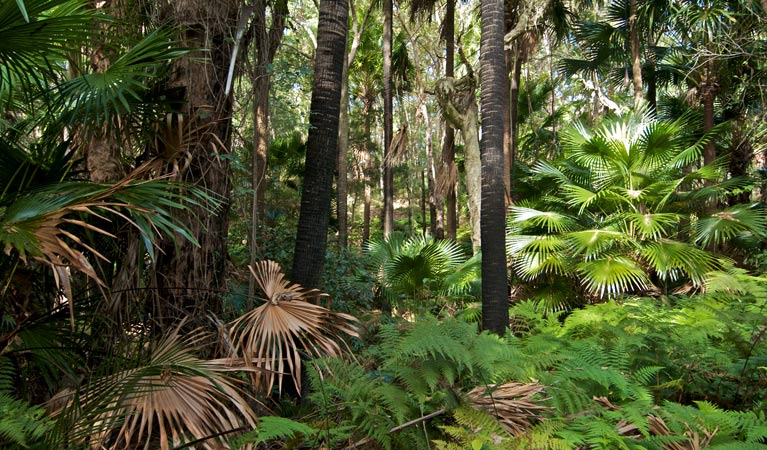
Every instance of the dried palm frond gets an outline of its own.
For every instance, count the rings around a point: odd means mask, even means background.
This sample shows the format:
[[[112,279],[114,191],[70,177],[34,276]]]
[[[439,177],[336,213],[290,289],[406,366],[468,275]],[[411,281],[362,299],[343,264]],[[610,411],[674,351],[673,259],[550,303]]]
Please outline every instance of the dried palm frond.
[[[532,421],[541,419],[541,413],[546,413],[550,409],[540,403],[545,399],[537,399],[533,397],[545,392],[545,387],[537,382],[530,383],[510,382],[502,385],[479,386],[471,390],[468,394],[468,398],[473,408],[484,411],[495,417],[508,432],[513,435],[519,435],[532,426]]]
[[[256,387],[269,394],[277,377],[280,393],[284,375],[289,373],[299,394],[301,387],[301,350],[313,357],[340,355],[346,346],[340,334],[358,337],[358,320],[353,316],[332,311],[307,300],[327,295],[315,290],[307,290],[286,280],[277,262],[267,260],[248,267],[265,296],[265,303],[238,318],[230,324],[229,337],[234,346],[235,354],[242,357],[248,365],[264,370],[253,374]]]
[[[206,334],[194,333],[186,339],[179,336],[180,325],[161,341],[153,352],[148,364],[97,379],[76,395],[72,392],[64,392],[51,403],[52,416],[58,419],[60,427],[70,441],[88,441],[102,448],[132,448],[142,445],[154,444],[165,450],[182,443],[201,440],[199,448],[225,448],[224,438],[234,431],[254,429],[258,418],[233,381],[223,373],[233,370],[233,360],[202,360],[194,354],[198,344],[206,338]],[[235,370],[249,370],[240,363]]]
[[[392,139],[389,152],[384,159],[384,164],[388,167],[393,167],[406,161],[409,140],[408,133],[408,125],[404,124],[402,128],[396,133]]]
[[[436,190],[439,195],[443,196],[454,192],[459,179],[459,171],[457,166],[453,161],[447,164],[443,162],[438,168],[438,171],[436,183]]]

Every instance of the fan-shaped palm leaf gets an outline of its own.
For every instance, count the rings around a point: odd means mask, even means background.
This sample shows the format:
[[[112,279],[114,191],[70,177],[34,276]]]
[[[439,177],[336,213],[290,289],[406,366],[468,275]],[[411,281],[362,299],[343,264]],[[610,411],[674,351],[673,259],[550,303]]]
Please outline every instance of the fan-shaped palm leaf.
[[[684,276],[688,277],[694,285],[699,286],[707,273],[716,270],[721,270],[722,266],[718,259],[709,253],[690,244],[666,239],[662,239],[645,246],[640,253],[650,264],[661,280],[675,281]]]
[[[589,291],[602,297],[609,297],[619,295],[633,290],[644,291],[652,284],[641,266],[635,261],[623,256],[605,256],[603,257],[580,263],[577,270],[581,274],[584,287]]]
[[[683,215],[676,213],[627,213],[625,216],[630,227],[637,232],[636,234],[639,238],[644,240],[653,239],[660,239],[661,237],[670,235],[672,231],[681,221]]]
[[[290,374],[299,393],[301,389],[301,352],[305,350],[311,357],[340,356],[346,346],[340,335],[358,336],[358,321],[354,316],[331,311],[307,300],[327,295],[315,290],[307,290],[286,280],[279,265],[272,261],[262,261],[253,266],[249,266],[251,273],[266,296],[265,303],[234,320],[229,326],[229,337],[234,346],[234,353],[242,356],[247,365],[261,369],[255,376],[256,388],[270,393],[276,379],[281,393],[284,374]]]
[[[713,214],[709,217],[699,220],[693,224],[695,242],[703,246],[716,245],[732,239],[737,236],[752,235],[763,237],[767,231],[767,217],[763,205],[758,204],[738,205]]]
[[[572,251],[574,256],[582,256],[585,260],[589,260],[631,240],[627,234],[617,231],[605,229],[591,229],[568,233],[563,237]]]
[[[59,395],[56,403],[67,405],[53,410],[53,415],[58,421],[58,432],[75,442],[86,439],[108,448],[132,448],[158,441],[161,449],[167,450],[179,444],[201,439],[203,448],[222,448],[222,437],[234,430],[255,428],[257,417],[233,380],[224,374],[233,370],[251,370],[233,360],[203,360],[195,355],[198,345],[210,337],[196,332],[186,337],[180,336],[178,326],[160,341],[145,365],[100,378],[83,388],[76,398],[74,394],[65,392]]]
[[[169,62],[187,53],[187,49],[180,48],[178,43],[173,40],[173,30],[159,29],[149,34],[115,59],[105,70],[70,78],[57,86],[54,107],[65,112],[64,117],[65,123],[76,121],[85,124],[87,128],[96,127],[99,131],[104,124],[111,124],[116,117],[138,112],[137,109],[146,109],[158,99],[148,97],[149,81],[157,77],[158,72]]]
[[[3,0],[0,4],[0,103],[4,103],[20,91],[38,92],[52,81],[62,71],[64,66],[57,63],[68,60],[67,53],[85,43],[92,37],[95,24],[96,10],[87,8],[87,2],[80,0],[26,0],[22,2]],[[19,3],[23,4],[25,8],[19,8]]]
[[[534,209],[517,206],[511,206],[509,210],[509,220],[511,228],[516,224],[530,225],[541,229],[545,229],[548,233],[560,233],[570,231],[574,225],[574,221],[571,217],[551,211],[539,211]]]

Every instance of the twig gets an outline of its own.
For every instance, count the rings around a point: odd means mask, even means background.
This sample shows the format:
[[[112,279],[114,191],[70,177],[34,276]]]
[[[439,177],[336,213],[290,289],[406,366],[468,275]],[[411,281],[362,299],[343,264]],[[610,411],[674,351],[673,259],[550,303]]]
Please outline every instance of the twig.
[[[387,432],[390,434],[420,423],[424,422],[434,417],[439,416],[445,413],[446,411],[444,408],[429,414],[410,421],[392,428]],[[351,450],[357,448],[370,442],[374,439],[370,438],[365,438],[346,447],[342,450]]]

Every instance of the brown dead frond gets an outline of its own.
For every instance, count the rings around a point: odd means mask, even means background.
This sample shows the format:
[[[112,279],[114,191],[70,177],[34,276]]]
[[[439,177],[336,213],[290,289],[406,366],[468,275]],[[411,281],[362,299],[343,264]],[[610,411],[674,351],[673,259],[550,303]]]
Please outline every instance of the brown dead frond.
[[[502,385],[480,386],[471,390],[468,394],[468,398],[473,408],[484,411],[495,417],[508,432],[513,435],[518,435],[522,433],[533,425],[532,421],[541,419],[541,414],[550,410],[541,404],[544,399],[534,397],[545,392],[545,387],[537,382],[528,383],[510,382]]]
[[[101,448],[113,449],[157,445],[163,450],[167,450],[179,444],[202,439],[198,448],[213,449],[226,448],[225,438],[230,437],[232,431],[254,429],[257,422],[256,415],[233,380],[224,374],[234,367],[238,370],[252,370],[231,360],[202,360],[194,354],[198,345],[207,335],[194,333],[188,338],[179,337],[180,325],[161,341],[153,352],[147,365],[97,379],[81,391],[75,403],[72,391],[56,397],[56,407],[51,407],[53,416],[71,420],[70,435],[75,441],[87,441]]]
[[[682,434],[689,439],[685,442],[672,442],[668,443],[663,446],[664,450],[699,450],[708,447],[710,443],[718,432],[718,427],[711,431],[704,429],[700,431],[695,431],[687,424],[687,430]],[[651,435],[660,436],[665,436],[674,434],[662,418],[656,415],[650,414],[648,420],[650,425],[649,430]]]
[[[455,192],[455,188],[459,179],[459,173],[457,165],[453,162],[446,164],[443,162],[438,168],[436,183],[436,190],[439,196],[446,196],[447,194]]]
[[[266,297],[262,305],[241,316],[230,324],[229,337],[235,348],[235,354],[241,357],[249,364],[264,371],[254,373],[254,384],[268,394],[277,378],[280,393],[284,375],[290,374],[299,394],[301,387],[301,351],[307,352],[310,357],[333,356],[340,355],[346,346],[340,335],[358,336],[358,320],[353,316],[332,311],[309,301],[327,295],[315,290],[307,290],[286,280],[279,265],[272,261],[261,261],[249,269]]]
[[[393,167],[406,161],[408,150],[409,137],[408,132],[408,125],[404,124],[394,136],[392,139],[389,152],[384,159],[384,164],[388,167]]]

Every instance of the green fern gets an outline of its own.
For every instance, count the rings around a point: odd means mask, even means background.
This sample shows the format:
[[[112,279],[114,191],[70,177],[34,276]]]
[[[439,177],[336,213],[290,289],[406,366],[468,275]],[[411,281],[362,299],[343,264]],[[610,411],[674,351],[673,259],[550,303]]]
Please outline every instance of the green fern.
[[[45,435],[52,428],[52,422],[47,418],[45,408],[31,405],[12,396],[13,388],[13,380],[15,371],[12,362],[6,357],[0,356],[0,448],[8,449],[38,447],[42,448]]]
[[[259,417],[258,427],[254,430],[243,435],[237,438],[233,445],[236,448],[241,448],[249,444],[256,445],[272,441],[282,441],[293,440],[300,436],[308,437],[313,435],[318,432],[313,428],[303,423],[282,417],[268,416]]]

